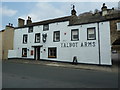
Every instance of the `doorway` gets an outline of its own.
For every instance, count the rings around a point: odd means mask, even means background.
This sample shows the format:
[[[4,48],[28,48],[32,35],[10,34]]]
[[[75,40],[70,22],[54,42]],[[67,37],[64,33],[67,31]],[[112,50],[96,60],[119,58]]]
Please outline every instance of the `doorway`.
[[[34,59],[36,60],[40,60],[40,47],[34,47]]]

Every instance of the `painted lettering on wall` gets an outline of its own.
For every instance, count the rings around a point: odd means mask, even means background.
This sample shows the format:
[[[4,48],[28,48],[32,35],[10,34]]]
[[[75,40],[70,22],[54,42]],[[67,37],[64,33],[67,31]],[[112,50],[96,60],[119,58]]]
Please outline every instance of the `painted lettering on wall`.
[[[96,43],[94,42],[80,42],[82,43],[76,42],[71,42],[69,43],[61,43],[61,47],[63,48],[67,48],[78,47],[95,47],[96,45]]]
[[[95,47],[95,42],[81,42],[81,45],[79,46],[84,47]]]
[[[78,42],[74,42],[72,43],[61,43],[61,47],[78,47]]]

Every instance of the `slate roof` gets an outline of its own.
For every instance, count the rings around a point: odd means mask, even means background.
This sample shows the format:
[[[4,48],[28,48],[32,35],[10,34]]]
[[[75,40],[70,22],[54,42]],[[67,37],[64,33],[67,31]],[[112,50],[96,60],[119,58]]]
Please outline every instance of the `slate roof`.
[[[112,45],[120,45],[120,36],[118,39],[114,41]]]
[[[109,10],[109,14],[108,14],[105,16],[100,15],[102,14],[102,12],[96,13],[98,14],[86,13],[82,14],[78,16],[75,16],[76,17],[78,18],[73,22],[69,24],[70,26],[73,25],[78,25],[91,23],[95,23],[99,22],[112,20],[116,19],[120,19],[120,9],[119,11],[117,10],[112,10],[114,11],[110,10],[112,11]],[[35,22],[29,25],[25,25],[21,27],[15,27],[15,29],[20,28],[29,27],[30,26],[34,26],[48,24],[58,22],[70,21],[73,17],[73,16],[67,16],[63,17],[52,19],[42,21],[38,22]]]
[[[112,20],[116,19],[120,19],[120,11],[115,12],[111,13],[110,13],[105,16],[102,16],[101,13],[102,12],[100,12],[96,14],[85,13],[88,15],[82,15],[78,16],[78,19],[76,20],[77,21],[70,25],[78,25],[92,23],[99,22]]]
[[[38,22],[35,22],[29,25],[25,25],[21,27],[14,27],[17,29],[18,28],[22,28],[32,26],[42,25],[51,23],[60,22],[69,21],[71,16],[66,16],[64,17],[63,17],[52,19],[42,21]]]

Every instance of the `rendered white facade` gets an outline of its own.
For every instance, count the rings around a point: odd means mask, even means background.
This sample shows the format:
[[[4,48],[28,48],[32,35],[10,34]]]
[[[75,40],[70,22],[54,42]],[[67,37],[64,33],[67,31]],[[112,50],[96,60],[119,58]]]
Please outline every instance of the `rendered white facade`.
[[[32,55],[31,56],[31,51],[32,49],[34,53],[35,52],[34,47],[35,46],[40,46],[40,60],[50,60],[68,62],[73,62],[73,57],[76,56],[77,58],[77,62],[79,63],[94,64],[107,65],[111,65],[111,53],[110,34],[110,28],[109,21],[102,22],[96,23],[92,23],[79,25],[67,26],[69,25],[69,21],[65,21],[63,22],[59,22],[49,23],[49,30],[45,31],[43,31],[43,25],[41,25],[33,26],[33,31],[32,33],[28,33],[28,27],[26,27],[15,29],[14,34],[14,50],[9,51],[8,58],[21,58],[34,59],[34,57],[35,53]],[[91,27],[93,28],[94,26],[96,34],[96,39],[94,40],[87,40],[87,28],[91,28]],[[79,31],[79,40],[77,41],[71,41],[71,30],[74,29],[78,29]],[[56,54],[57,54],[56,58],[48,58],[48,48],[50,48],[51,47],[56,47],[57,50]],[[60,31],[60,41],[58,42],[53,42],[53,32],[55,31]],[[40,43],[35,43],[35,35],[36,33],[40,33]],[[26,34],[28,35],[28,39],[27,44],[23,44],[23,35]],[[22,57],[22,48],[27,48],[27,57]],[[46,42],[44,43],[42,40],[43,37],[42,34],[47,34]],[[90,46],[89,44],[90,42]]]

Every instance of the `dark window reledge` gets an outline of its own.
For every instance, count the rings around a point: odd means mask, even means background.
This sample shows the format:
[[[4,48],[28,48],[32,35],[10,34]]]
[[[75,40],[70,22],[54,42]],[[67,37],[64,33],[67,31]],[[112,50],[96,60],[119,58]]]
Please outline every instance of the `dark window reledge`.
[[[96,38],[96,36],[95,27],[91,28],[87,28],[87,40],[95,40]]]
[[[43,27],[43,31],[49,30],[49,24],[44,24]]]
[[[26,34],[24,34],[23,37],[23,43],[26,44],[27,43],[27,39],[28,35]]]
[[[33,31],[33,26],[29,26],[31,27],[28,27],[28,33],[34,32]]]
[[[72,29],[71,32],[71,40],[74,41],[78,41],[79,39],[79,30],[77,29]]]
[[[48,58],[56,58],[57,56],[57,48],[55,47],[51,47],[53,48],[48,48]]]
[[[40,33],[36,33],[35,36],[35,43],[40,43]]]
[[[60,40],[60,31],[54,31],[53,41],[55,42],[59,42]]]
[[[22,48],[22,57],[27,57],[27,48]]]

